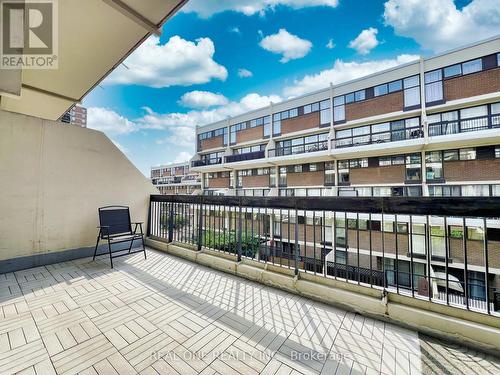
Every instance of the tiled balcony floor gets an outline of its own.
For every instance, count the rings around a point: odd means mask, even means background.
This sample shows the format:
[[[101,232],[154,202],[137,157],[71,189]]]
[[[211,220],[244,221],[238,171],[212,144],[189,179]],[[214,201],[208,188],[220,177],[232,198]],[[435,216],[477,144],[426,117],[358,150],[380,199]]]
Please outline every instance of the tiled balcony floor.
[[[193,264],[150,249],[147,261],[139,254],[117,260],[113,271],[105,258],[95,262],[84,259],[0,275],[0,374],[136,374],[289,374],[440,373],[500,373],[500,361],[490,356],[427,338],[419,338],[417,333],[335,308]]]

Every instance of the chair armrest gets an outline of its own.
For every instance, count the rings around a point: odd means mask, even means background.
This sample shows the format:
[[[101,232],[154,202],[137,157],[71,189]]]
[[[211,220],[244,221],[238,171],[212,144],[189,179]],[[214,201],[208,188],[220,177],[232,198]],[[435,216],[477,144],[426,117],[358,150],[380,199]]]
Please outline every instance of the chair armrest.
[[[142,226],[144,222],[133,222],[130,224],[135,225],[135,227],[133,233],[134,234],[136,234],[138,227],[140,227],[140,233],[143,234],[143,226]]]
[[[131,222],[131,224],[143,224],[145,223],[141,221],[139,222]]]
[[[100,229],[101,228],[110,228],[110,226],[109,226],[103,225],[105,226],[97,226],[96,228]]]

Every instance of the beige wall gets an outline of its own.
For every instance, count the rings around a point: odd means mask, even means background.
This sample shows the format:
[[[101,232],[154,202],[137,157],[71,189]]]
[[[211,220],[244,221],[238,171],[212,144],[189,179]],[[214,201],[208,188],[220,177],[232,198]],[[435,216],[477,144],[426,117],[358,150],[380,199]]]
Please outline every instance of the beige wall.
[[[97,208],[106,205],[130,205],[132,221],[146,221],[149,194],[158,192],[150,182],[102,132],[92,130],[0,110],[0,260],[95,245],[98,223]]]

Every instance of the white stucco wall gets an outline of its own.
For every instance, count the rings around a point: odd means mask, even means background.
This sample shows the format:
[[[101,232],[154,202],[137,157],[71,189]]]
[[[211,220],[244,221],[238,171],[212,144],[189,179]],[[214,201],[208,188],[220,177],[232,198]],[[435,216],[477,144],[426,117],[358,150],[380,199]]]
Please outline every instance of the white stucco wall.
[[[97,131],[0,110],[0,260],[12,258],[91,246],[95,244],[98,223],[97,208],[108,205],[130,205],[132,221],[147,221],[149,194],[157,192],[150,182],[104,134]]]

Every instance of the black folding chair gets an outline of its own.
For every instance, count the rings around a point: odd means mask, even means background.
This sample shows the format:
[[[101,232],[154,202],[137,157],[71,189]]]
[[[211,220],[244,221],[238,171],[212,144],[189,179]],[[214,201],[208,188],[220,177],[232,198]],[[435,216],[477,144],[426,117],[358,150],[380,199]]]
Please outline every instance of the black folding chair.
[[[113,258],[115,258],[140,252],[144,252],[144,256],[146,260],[146,252],[144,244],[143,222],[136,222],[132,223],[130,217],[129,207],[123,206],[106,206],[98,209],[100,225],[98,226],[99,232],[95,248],[93,259],[97,256],[106,255],[106,253],[97,254],[99,244],[100,240],[107,240],[108,246],[108,250],[111,266],[113,269]],[[125,249],[112,251],[112,245],[118,243],[130,242],[129,250]],[[140,239],[142,244],[142,249],[138,250],[132,251],[133,242]],[[139,227],[141,233],[136,233]],[[135,225],[133,232],[132,225]],[[113,253],[119,253],[114,256]]]

